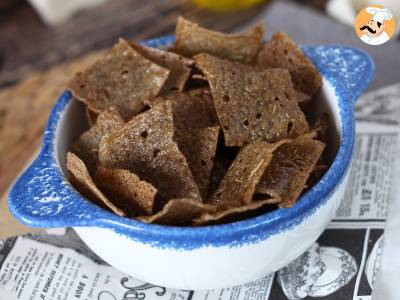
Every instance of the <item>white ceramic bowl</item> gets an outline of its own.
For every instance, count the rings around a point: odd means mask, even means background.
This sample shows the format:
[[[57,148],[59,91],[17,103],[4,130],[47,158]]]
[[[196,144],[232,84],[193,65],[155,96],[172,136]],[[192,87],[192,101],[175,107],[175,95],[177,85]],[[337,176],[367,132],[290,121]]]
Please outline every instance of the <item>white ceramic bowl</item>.
[[[367,86],[373,75],[374,67],[370,58],[360,50],[341,46],[302,47],[307,55],[312,59],[323,76],[323,87],[313,109],[314,114],[329,113],[331,117],[329,152],[332,162],[328,171],[318,183],[304,194],[292,208],[282,208],[251,219],[228,224],[195,228],[185,228],[147,224],[134,220],[120,217],[96,206],[82,197],[70,184],[66,178],[65,156],[68,148],[85,128],[83,105],[73,100],[68,92],[63,93],[52,111],[45,131],[42,149],[38,157],[17,181],[9,195],[9,207],[14,216],[24,224],[34,227],[73,227],[87,245],[108,263],[138,279],[158,285],[182,289],[211,289],[232,286],[258,279],[284,266],[300,255],[317,239],[333,216],[342,198],[348,169],[351,161],[354,138],[354,102]],[[164,46],[173,43],[173,37],[166,37],[144,42],[149,46]]]

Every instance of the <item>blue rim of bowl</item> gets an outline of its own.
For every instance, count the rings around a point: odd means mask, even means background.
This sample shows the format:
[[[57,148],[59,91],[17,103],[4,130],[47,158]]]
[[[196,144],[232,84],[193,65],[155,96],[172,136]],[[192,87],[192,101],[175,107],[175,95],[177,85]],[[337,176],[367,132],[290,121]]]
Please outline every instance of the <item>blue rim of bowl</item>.
[[[256,217],[237,222],[227,224],[201,227],[184,227],[164,226],[144,223],[133,219],[123,218],[100,208],[85,199],[68,183],[56,161],[54,144],[57,126],[61,116],[71,99],[71,94],[67,90],[62,94],[51,112],[45,131],[42,149],[37,159],[16,182],[9,195],[9,207],[11,212],[20,222],[33,227],[59,227],[82,226],[106,228],[140,243],[147,244],[160,248],[166,248],[178,250],[191,250],[207,246],[218,247],[226,246],[235,247],[264,240],[271,236],[292,228],[314,213],[317,209],[328,201],[329,197],[338,187],[342,181],[350,164],[353,148],[355,131],[354,126],[355,122],[353,107],[355,101],[367,87],[374,74],[374,64],[370,57],[362,51],[355,48],[334,45],[332,46],[307,46],[301,48],[311,58],[323,76],[334,88],[340,112],[341,126],[341,138],[339,150],[334,161],[322,179],[304,194],[291,209],[281,208]],[[39,214],[35,214],[26,207],[27,201],[37,201],[36,187],[31,185],[32,179],[38,171],[43,173],[51,172],[51,191],[57,193],[62,190],[76,209],[78,207],[87,211],[78,214],[78,211],[66,212],[60,209],[63,213],[59,215],[55,214],[46,218]],[[174,42],[174,36],[168,36],[142,42],[143,45],[154,47],[168,46]],[[35,207],[46,213],[48,202]]]

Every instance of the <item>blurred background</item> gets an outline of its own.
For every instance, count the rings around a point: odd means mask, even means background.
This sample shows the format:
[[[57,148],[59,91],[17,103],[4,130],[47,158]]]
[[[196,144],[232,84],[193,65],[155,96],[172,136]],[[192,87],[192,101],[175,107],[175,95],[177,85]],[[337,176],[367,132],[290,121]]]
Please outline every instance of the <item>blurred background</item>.
[[[89,65],[99,57],[104,49],[109,48],[120,36],[135,41],[173,33],[177,17],[181,15],[208,28],[228,32],[240,31],[260,21],[265,22],[267,37],[278,31],[285,31],[301,44],[348,44],[362,48],[373,56],[377,65],[377,75],[371,87],[375,88],[394,83],[399,80],[400,61],[398,57],[400,42],[397,36],[381,47],[368,46],[362,43],[355,34],[353,27],[354,18],[359,9],[368,5],[369,0],[324,0],[280,1],[245,0],[84,0],[0,0],[0,195],[4,195],[12,181],[33,156],[39,147],[42,133],[49,111],[64,87],[65,82],[76,72]],[[386,0],[377,2],[390,8],[395,14],[399,15],[400,0]]]

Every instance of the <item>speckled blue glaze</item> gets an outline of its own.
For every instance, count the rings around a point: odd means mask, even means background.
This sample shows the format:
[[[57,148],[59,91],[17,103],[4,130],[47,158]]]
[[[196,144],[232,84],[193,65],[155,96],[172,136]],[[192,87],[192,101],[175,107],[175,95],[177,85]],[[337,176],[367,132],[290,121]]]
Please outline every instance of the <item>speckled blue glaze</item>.
[[[70,93],[66,91],[60,97],[52,111],[45,131],[42,148],[38,157],[16,182],[9,195],[9,207],[13,215],[21,222],[29,226],[38,227],[94,226],[111,229],[136,241],[161,248],[172,248],[178,250],[189,250],[207,246],[217,247],[224,246],[235,247],[264,240],[271,236],[292,228],[302,222],[327,201],[343,179],[351,160],[355,131],[355,121],[353,109],[354,102],[366,88],[374,73],[374,65],[369,56],[357,49],[341,46],[317,46],[302,48],[312,60],[325,78],[331,83],[335,90],[340,110],[342,136],[339,151],[333,163],[323,178],[315,186],[305,193],[291,209],[281,209],[247,220],[223,225],[194,228],[185,228],[147,224],[134,220],[120,217],[96,206],[83,198],[69,183],[64,176],[56,161],[54,151],[56,130],[61,116],[71,99]],[[146,46],[160,47],[172,44],[175,37],[169,36],[143,42]]]

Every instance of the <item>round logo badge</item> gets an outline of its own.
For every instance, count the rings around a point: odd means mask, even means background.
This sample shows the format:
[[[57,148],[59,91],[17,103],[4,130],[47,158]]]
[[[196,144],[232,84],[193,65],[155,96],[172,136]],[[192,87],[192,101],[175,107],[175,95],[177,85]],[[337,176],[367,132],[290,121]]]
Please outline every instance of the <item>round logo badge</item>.
[[[385,43],[391,38],[395,31],[396,23],[395,16],[391,12],[391,11],[384,7],[379,5],[372,5],[360,10],[356,18],[354,26],[356,33],[361,40],[365,43],[371,45],[380,45]]]

